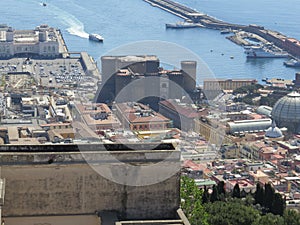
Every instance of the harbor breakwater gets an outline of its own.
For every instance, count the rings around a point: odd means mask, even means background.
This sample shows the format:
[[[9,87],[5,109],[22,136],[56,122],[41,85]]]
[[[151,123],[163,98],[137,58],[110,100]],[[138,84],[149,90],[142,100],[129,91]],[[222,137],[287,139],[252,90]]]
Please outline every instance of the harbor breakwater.
[[[300,41],[294,38],[290,38],[279,32],[270,30],[264,27],[253,24],[247,25],[234,24],[230,23],[220,20],[208,15],[195,10],[186,6],[170,0],[143,0],[153,6],[157,7],[182,18],[186,20],[189,20],[200,25],[205,28],[222,30],[225,29],[229,29],[233,31],[244,31],[253,34],[257,35],[263,39],[273,44],[277,47],[283,50],[288,52],[292,57],[296,58],[300,58]],[[236,42],[235,43],[241,44],[244,42]]]

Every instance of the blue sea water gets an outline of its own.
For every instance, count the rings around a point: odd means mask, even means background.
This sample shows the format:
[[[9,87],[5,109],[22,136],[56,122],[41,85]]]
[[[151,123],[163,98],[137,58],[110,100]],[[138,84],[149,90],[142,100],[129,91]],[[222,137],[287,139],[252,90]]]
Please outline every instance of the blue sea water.
[[[141,0],[43,0],[48,5],[43,8],[41,0],[11,0],[0,3],[0,23],[5,23],[17,29],[31,29],[41,24],[47,24],[61,29],[65,40],[70,51],[86,51],[96,59],[123,45],[148,40],[158,40],[177,44],[193,52],[203,60],[217,78],[253,78],[258,79],[275,77],[287,79],[294,79],[294,75],[299,69],[283,67],[284,59],[265,59],[247,60],[242,48],[229,41],[219,31],[200,28],[183,30],[165,30],[165,23],[173,23],[181,20],[181,19],[149,4]],[[219,0],[179,0],[177,1],[195,9],[228,22],[243,24],[258,24],[281,32],[289,36],[300,39],[300,13],[299,0],[274,1],[268,0],[233,0],[229,1]],[[87,40],[88,33],[100,33],[105,39],[104,43],[97,43]],[[157,55],[166,54],[166,50],[162,45]],[[200,84],[203,77],[200,73],[197,79]],[[143,49],[139,50],[138,54],[143,53]],[[144,54],[152,53],[145,50]],[[203,68],[204,73],[208,70]]]

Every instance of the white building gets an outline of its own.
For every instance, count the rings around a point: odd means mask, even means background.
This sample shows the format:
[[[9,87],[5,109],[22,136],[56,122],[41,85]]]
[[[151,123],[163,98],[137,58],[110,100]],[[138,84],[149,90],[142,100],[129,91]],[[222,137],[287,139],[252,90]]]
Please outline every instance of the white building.
[[[47,25],[41,25],[37,27],[33,30],[14,30],[13,28],[6,25],[0,25],[0,58],[21,57],[31,57],[54,58],[59,57],[60,53],[59,50],[59,31]]]

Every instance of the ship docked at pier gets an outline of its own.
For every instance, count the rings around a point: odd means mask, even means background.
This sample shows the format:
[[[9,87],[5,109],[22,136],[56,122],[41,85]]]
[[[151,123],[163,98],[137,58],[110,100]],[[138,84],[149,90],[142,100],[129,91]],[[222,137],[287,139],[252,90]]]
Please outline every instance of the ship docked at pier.
[[[101,42],[105,41],[104,40],[104,39],[101,35],[97,34],[89,34],[89,40]]]
[[[276,50],[266,46],[247,46],[243,49],[245,49],[245,53],[247,56],[247,58],[285,58],[289,56],[287,52]]]
[[[288,67],[300,67],[300,60],[293,59],[289,59],[291,60],[284,62],[284,65]]]
[[[179,29],[189,28],[193,28],[200,27],[201,25],[196,23],[188,22],[178,22],[176,23],[168,23],[166,24],[166,28]]]

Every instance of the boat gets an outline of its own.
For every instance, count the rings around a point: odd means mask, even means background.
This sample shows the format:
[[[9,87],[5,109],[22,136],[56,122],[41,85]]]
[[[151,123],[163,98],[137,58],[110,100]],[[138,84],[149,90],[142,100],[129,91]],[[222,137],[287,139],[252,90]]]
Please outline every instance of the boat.
[[[221,30],[220,33],[221,34],[228,34],[232,32],[232,30],[230,29],[223,29],[225,30]]]
[[[188,22],[178,22],[174,24],[167,23],[166,26],[166,28],[180,29],[185,28],[195,28],[200,26],[199,24]]]
[[[47,5],[44,1],[42,4],[43,6],[47,6]]]
[[[247,46],[243,49],[245,49],[245,53],[247,56],[247,58],[285,58],[289,56],[287,52],[274,50],[268,47],[260,46]]]
[[[101,42],[103,42],[104,39],[101,35],[97,34],[89,34],[89,40]]]
[[[285,62],[284,63],[285,66],[290,67],[300,67],[300,60],[292,59],[290,60],[289,60]]]

